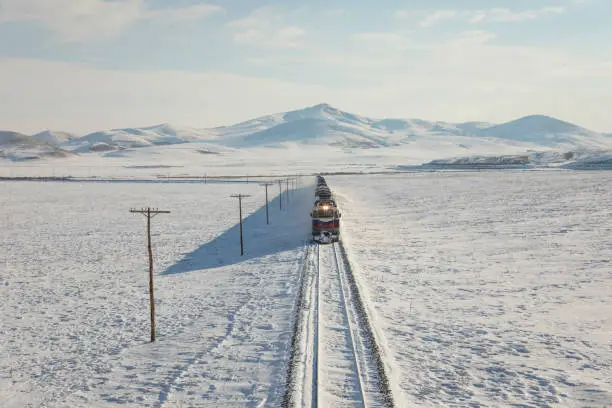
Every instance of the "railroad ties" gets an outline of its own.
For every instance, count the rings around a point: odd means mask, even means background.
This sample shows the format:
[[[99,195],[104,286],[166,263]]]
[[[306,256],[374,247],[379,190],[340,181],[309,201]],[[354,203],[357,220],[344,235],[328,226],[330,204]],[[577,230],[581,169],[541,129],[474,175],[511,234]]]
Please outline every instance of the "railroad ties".
[[[300,332],[294,345],[293,368],[284,406],[289,407],[392,407],[393,403],[379,353],[363,308],[352,273],[346,261],[341,243],[332,243],[328,245],[313,243],[308,247],[298,314],[299,323],[295,327]]]
[[[357,282],[348,262],[340,236],[339,212],[335,199],[324,178],[318,175],[315,193],[315,203],[311,214],[313,242],[306,247],[295,310],[294,332],[291,344],[291,357],[288,371],[286,391],[283,400],[283,407],[364,407],[394,407],[391,390],[379,347]]]

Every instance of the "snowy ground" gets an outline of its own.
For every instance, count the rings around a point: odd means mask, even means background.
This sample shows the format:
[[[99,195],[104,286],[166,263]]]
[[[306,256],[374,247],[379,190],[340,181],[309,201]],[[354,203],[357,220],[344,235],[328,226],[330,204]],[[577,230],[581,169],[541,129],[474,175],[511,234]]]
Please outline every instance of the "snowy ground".
[[[513,171],[328,177],[328,183],[339,195],[343,213],[343,239],[367,297],[386,347],[395,387],[403,406],[442,406],[599,407],[612,406],[612,192],[612,177],[609,172]]]
[[[299,272],[310,221],[311,188],[296,193],[289,210],[279,211],[277,197],[270,203],[271,226],[265,226],[264,188],[255,184],[35,182],[0,182],[0,314],[0,407],[103,407],[116,406],[177,407],[219,406],[278,407],[282,398]],[[328,177],[329,186],[339,194],[343,212],[343,240],[364,291],[390,367],[398,406],[524,406],[605,407],[612,401],[612,244],[611,173],[559,171],[434,173]],[[147,205],[173,211],[153,219],[158,328],[158,343],[149,344],[145,218],[127,211]],[[287,172],[280,164],[266,165],[273,157],[244,158],[244,162],[230,161],[211,170],[223,175]],[[237,201],[228,195],[240,192],[253,195],[245,200],[245,257],[239,257]],[[137,174],[137,169],[118,166],[110,168],[108,175]],[[354,158],[356,167],[377,166],[375,152],[368,160]],[[298,168],[315,170],[315,160],[305,159]],[[142,168],[148,178],[158,169]],[[213,155],[216,164],[225,159]]]
[[[308,233],[312,189],[297,192],[291,205],[280,213],[277,196],[270,204],[271,226],[265,225],[264,188],[255,184],[55,183],[19,182],[0,182],[1,230],[0,267],[0,406],[8,408],[126,406],[152,407],[243,406],[277,406],[282,397],[286,361],[291,333],[291,319],[304,240]],[[129,208],[149,205],[173,211],[152,219],[156,275],[158,343],[149,343],[147,266],[144,216],[128,213]],[[253,195],[244,200],[245,257],[239,256],[238,215],[237,201],[228,195],[239,192]]]
[[[388,389],[384,384],[377,362],[377,355],[370,340],[371,336],[370,327],[361,314],[361,301],[353,286],[352,274],[345,262],[341,243],[321,244],[313,243],[304,262],[305,266],[303,281],[300,315],[297,355],[292,358],[298,368],[291,381],[291,388],[288,392],[292,407],[389,407]]]
[[[460,140],[435,136],[431,139],[421,140],[398,147],[365,149],[312,145],[287,144],[284,148],[246,148],[240,149],[218,148],[216,152],[210,153],[210,144],[192,143],[157,146],[103,153],[87,153],[80,156],[55,160],[51,159],[12,162],[0,159],[0,177],[113,177],[150,178],[187,175],[196,176],[234,176],[255,175],[311,174],[323,171],[329,172],[338,171],[365,172],[393,169],[402,165],[418,165],[435,159],[476,154],[520,154],[525,152],[525,146],[517,146],[474,141],[466,137]]]

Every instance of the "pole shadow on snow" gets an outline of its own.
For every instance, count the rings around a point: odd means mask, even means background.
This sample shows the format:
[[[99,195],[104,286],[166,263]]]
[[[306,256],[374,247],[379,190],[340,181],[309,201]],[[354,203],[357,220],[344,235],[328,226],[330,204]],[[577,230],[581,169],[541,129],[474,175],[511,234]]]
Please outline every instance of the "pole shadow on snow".
[[[312,185],[304,188],[297,189],[290,194],[290,202],[287,204],[286,195],[283,188],[282,202],[283,210],[279,210],[279,195],[270,201],[269,206],[270,224],[266,225],[266,209],[265,204],[243,220],[244,256],[240,256],[240,246],[239,223],[235,225],[211,241],[204,244],[192,252],[185,254],[183,258],[167,268],[161,275],[178,274],[236,264],[245,261],[264,256],[291,250],[302,246],[311,226],[310,215],[311,208],[314,198]],[[236,218],[238,218],[238,207],[236,209]],[[238,202],[231,202],[237,207]]]

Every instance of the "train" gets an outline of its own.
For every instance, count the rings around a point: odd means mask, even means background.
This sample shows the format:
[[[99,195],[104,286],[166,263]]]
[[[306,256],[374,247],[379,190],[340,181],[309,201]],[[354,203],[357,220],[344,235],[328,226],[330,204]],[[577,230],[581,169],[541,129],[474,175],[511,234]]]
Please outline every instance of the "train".
[[[312,222],[312,233],[313,241],[319,243],[327,243],[338,242],[340,239],[340,222],[341,214],[331,190],[327,184],[325,178],[319,175],[317,178],[317,185],[315,189],[315,199],[311,214]]]

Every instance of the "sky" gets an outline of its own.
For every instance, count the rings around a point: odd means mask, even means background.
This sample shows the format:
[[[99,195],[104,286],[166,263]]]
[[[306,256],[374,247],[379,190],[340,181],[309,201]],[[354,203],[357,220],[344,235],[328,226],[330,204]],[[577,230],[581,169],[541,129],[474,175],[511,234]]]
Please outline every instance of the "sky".
[[[49,129],[83,133],[104,129],[152,125],[160,123],[201,128],[227,125],[267,114],[297,109],[325,102],[349,112],[371,117],[416,118],[457,122],[478,120],[499,123],[532,114],[550,115],[597,131],[612,132],[612,23],[612,0],[359,0],[263,1],[255,0],[1,0],[0,5],[0,128],[29,133]]]

